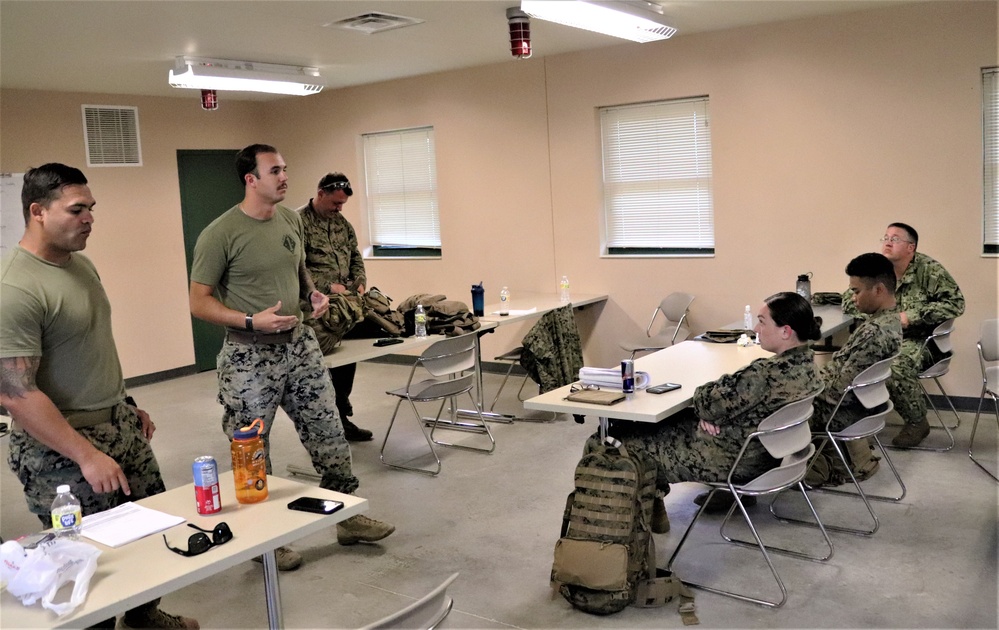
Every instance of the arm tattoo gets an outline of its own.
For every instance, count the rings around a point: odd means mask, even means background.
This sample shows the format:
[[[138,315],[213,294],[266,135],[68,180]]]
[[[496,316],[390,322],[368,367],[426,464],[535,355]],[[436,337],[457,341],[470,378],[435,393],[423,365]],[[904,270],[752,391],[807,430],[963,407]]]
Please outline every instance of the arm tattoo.
[[[28,392],[37,390],[36,375],[40,362],[40,357],[14,357],[0,359],[0,394],[12,398],[23,398]]]

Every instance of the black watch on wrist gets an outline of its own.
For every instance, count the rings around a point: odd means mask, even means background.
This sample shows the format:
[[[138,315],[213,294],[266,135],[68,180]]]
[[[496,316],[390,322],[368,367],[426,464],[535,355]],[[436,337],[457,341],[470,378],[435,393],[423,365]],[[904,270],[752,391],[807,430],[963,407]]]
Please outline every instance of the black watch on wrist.
[[[245,327],[247,331],[254,331],[253,324],[253,316],[251,313],[247,313],[245,319]]]

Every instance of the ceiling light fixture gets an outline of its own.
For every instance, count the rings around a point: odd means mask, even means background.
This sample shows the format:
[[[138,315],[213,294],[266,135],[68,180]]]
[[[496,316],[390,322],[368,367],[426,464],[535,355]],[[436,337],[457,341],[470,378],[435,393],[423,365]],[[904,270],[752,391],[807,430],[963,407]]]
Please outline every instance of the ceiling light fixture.
[[[531,17],[605,34],[642,43],[652,41],[667,39],[676,33],[676,29],[665,22],[660,5],[650,2],[580,0],[522,0],[521,9]]]
[[[204,90],[237,91],[245,91],[292,95],[307,95],[319,93],[325,84],[319,73],[318,68],[278,64],[183,56],[177,56],[175,68],[169,71],[168,80],[172,87]]]

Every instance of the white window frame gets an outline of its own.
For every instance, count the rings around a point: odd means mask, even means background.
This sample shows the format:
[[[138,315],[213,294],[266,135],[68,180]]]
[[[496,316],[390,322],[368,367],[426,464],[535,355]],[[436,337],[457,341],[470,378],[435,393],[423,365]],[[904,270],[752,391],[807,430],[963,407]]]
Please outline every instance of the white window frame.
[[[603,173],[603,256],[701,257],[714,255],[714,234],[711,143],[707,96],[600,108]]]
[[[433,127],[429,126],[374,133],[362,134],[362,143],[368,223],[372,258],[441,258],[440,224],[437,191],[436,165]]]
[[[999,67],[982,68],[983,102],[983,202],[982,247],[983,255],[990,256],[999,255]]]

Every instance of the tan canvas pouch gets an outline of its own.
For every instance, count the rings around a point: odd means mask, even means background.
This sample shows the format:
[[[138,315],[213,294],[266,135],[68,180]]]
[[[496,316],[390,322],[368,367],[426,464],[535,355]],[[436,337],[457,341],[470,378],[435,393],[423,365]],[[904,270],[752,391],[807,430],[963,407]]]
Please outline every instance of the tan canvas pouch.
[[[581,586],[589,589],[611,591],[624,590],[628,588],[628,550],[625,545],[613,543],[565,538],[561,538],[555,546],[552,579],[556,582]]]

